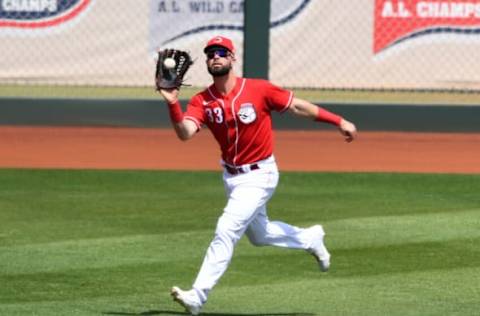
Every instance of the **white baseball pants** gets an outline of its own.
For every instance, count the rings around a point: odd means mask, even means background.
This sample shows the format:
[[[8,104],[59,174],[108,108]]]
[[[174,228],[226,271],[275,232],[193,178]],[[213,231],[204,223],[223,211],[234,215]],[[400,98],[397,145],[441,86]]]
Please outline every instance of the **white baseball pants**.
[[[266,205],[273,194],[278,183],[279,173],[273,156],[258,163],[259,169],[235,175],[224,172],[223,178],[228,200],[226,207],[218,221],[214,237],[208,249],[202,265],[193,286],[203,304],[206,301],[209,291],[214,287],[226,270],[232,257],[235,245],[245,232],[252,245],[259,246],[269,245],[289,248],[308,249],[315,238],[308,229],[298,228],[282,222],[268,220]]]

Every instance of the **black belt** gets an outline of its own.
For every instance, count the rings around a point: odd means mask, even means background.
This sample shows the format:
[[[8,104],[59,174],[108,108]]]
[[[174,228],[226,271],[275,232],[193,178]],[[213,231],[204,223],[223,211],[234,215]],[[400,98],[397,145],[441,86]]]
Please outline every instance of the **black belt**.
[[[257,163],[249,165],[249,169],[248,167],[246,172],[243,168],[241,168],[233,167],[228,165],[224,165],[225,169],[228,173],[233,175],[245,173],[255,170],[260,169],[260,167]]]

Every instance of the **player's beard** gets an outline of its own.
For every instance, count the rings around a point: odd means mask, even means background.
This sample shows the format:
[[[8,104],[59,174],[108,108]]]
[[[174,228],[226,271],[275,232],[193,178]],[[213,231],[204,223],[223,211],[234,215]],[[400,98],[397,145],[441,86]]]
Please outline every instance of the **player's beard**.
[[[230,63],[222,67],[213,67],[215,66],[208,67],[208,72],[214,77],[219,77],[224,76],[228,74],[232,68],[232,64]]]

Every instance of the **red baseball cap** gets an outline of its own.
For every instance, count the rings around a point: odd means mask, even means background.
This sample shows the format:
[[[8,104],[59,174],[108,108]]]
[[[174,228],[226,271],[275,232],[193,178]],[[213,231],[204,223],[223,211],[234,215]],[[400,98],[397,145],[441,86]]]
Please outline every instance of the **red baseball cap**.
[[[209,48],[212,47],[216,46],[225,48],[229,50],[229,51],[233,53],[234,51],[234,46],[232,41],[228,38],[221,36],[216,36],[214,37],[208,41],[204,49],[204,53],[206,53]]]

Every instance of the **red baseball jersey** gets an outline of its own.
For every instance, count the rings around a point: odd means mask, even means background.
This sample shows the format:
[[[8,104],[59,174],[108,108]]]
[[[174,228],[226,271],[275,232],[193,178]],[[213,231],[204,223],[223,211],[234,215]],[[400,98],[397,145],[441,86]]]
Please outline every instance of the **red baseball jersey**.
[[[188,105],[184,118],[194,121],[199,129],[204,124],[210,129],[220,146],[223,160],[228,164],[235,166],[252,163],[269,157],[273,152],[273,137],[271,111],[285,112],[289,107],[293,97],[293,92],[278,87],[265,80],[255,79],[237,78],[235,87],[229,94],[224,96],[219,93],[213,85],[193,97]]]

